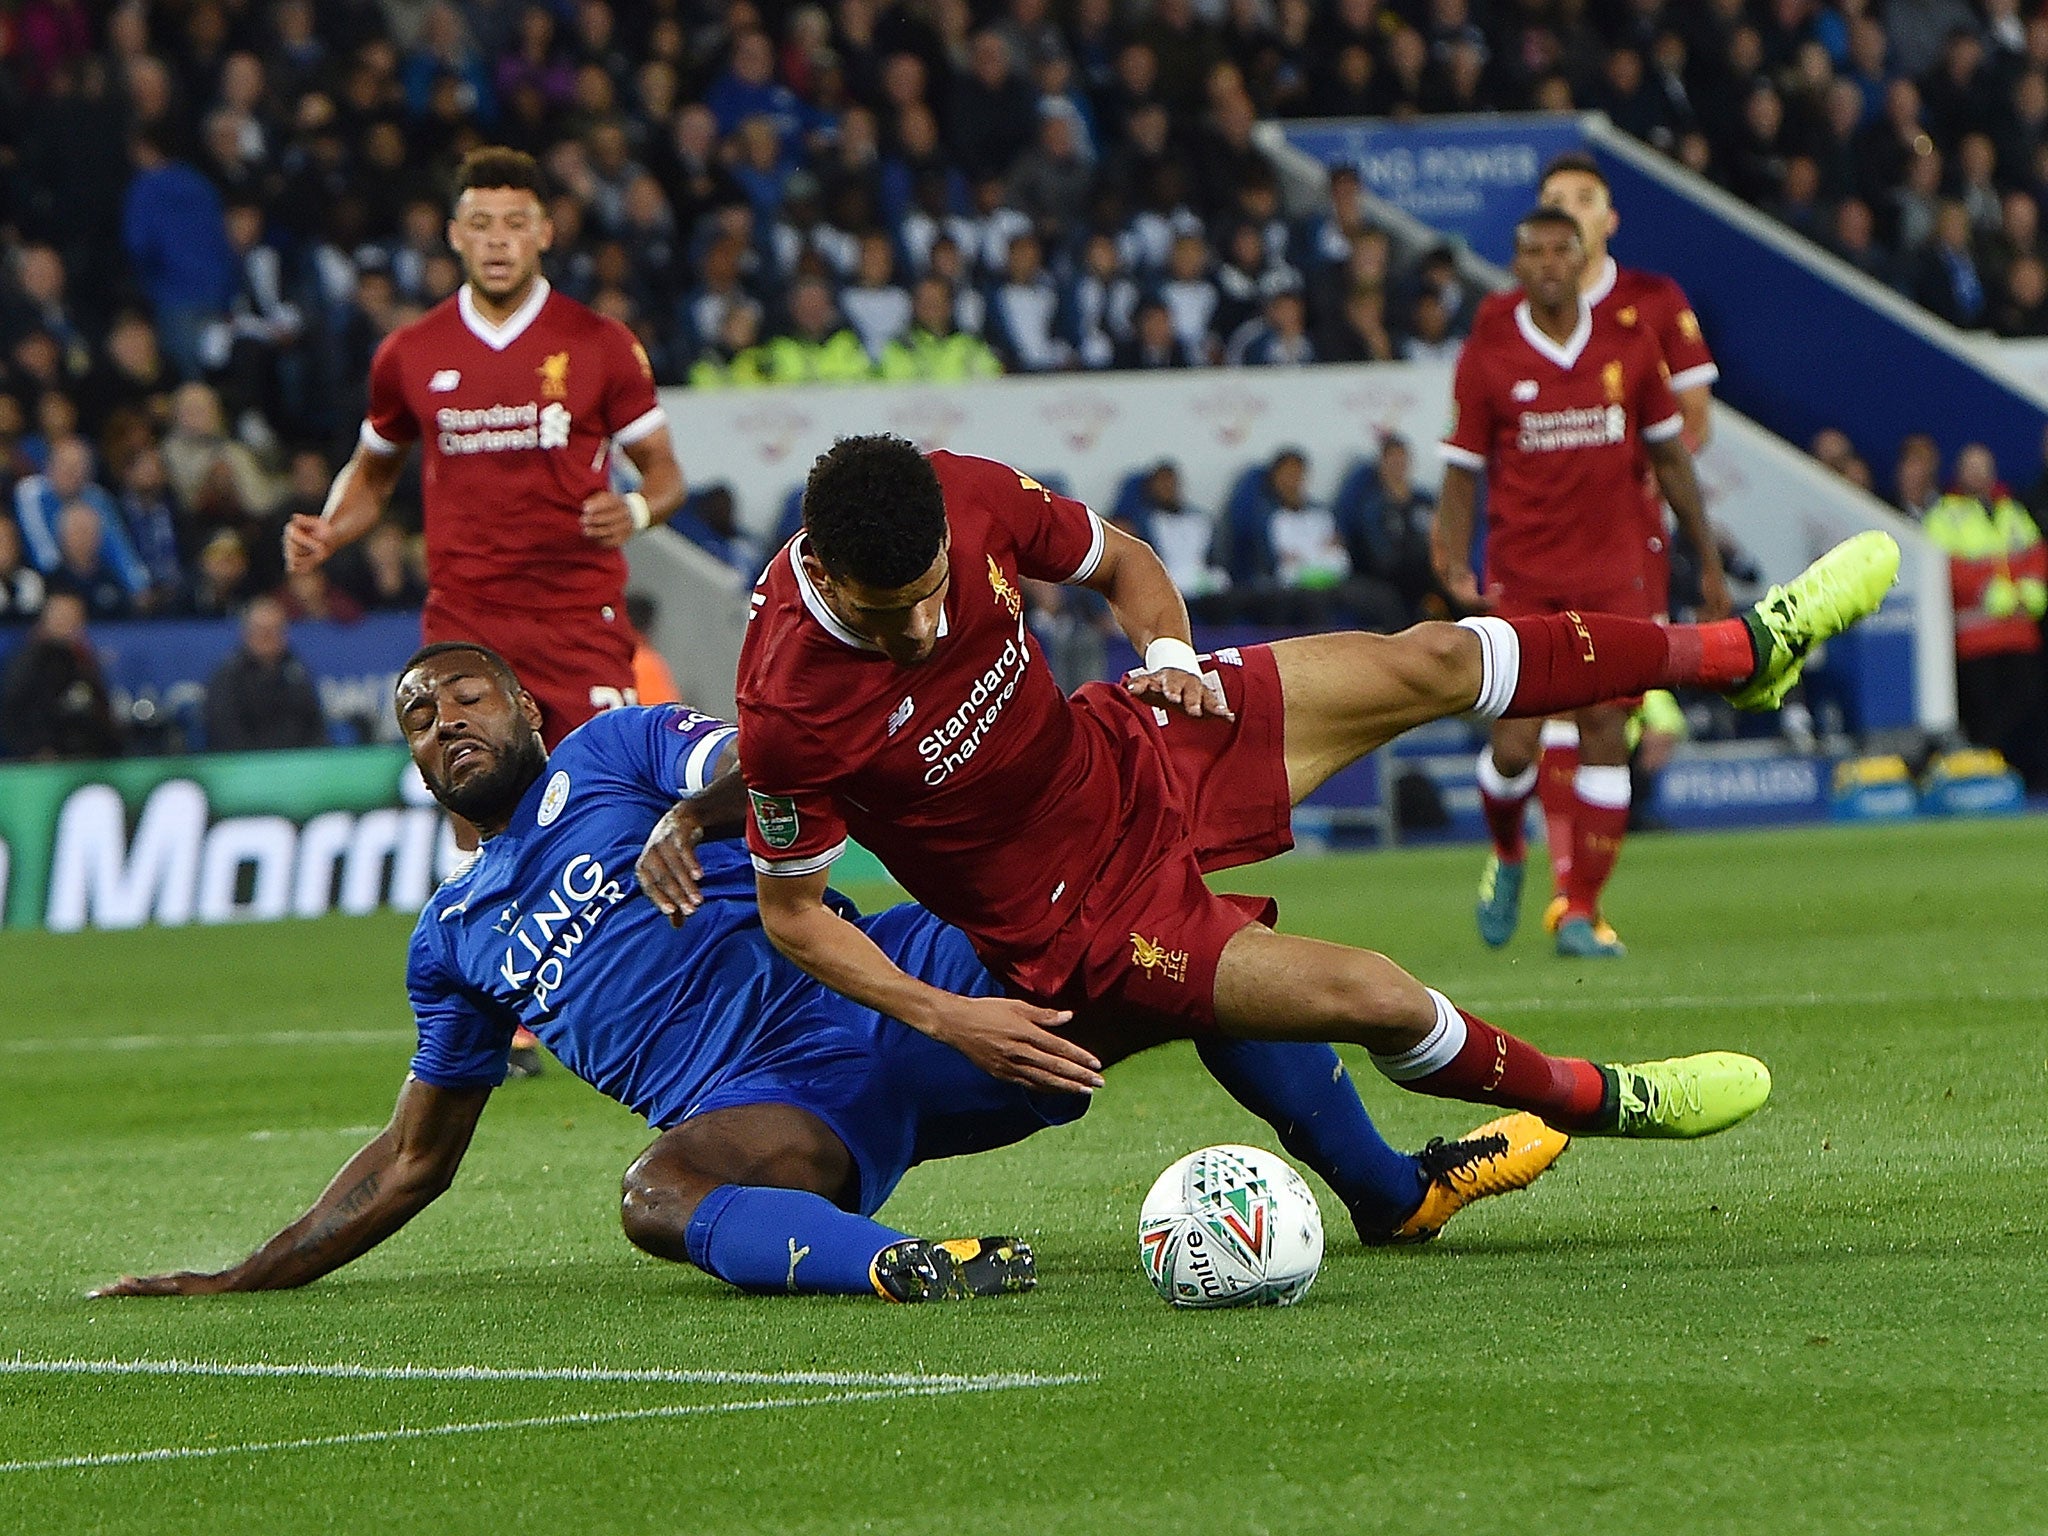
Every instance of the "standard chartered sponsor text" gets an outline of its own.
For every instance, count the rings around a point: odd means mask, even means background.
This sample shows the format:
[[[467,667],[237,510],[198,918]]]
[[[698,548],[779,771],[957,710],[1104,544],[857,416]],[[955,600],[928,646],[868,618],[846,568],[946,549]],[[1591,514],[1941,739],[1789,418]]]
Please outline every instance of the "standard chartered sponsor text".
[[[1523,412],[1519,419],[1517,446],[1522,452],[1543,452],[1616,445],[1624,441],[1627,433],[1627,411],[1622,405],[1573,408],[1549,412]]]
[[[1021,633],[1011,636],[991,667],[979,678],[957,709],[919,741],[917,749],[928,765],[924,778],[927,785],[938,786],[962,767],[982,745],[1023,678],[1030,658],[1028,644]]]

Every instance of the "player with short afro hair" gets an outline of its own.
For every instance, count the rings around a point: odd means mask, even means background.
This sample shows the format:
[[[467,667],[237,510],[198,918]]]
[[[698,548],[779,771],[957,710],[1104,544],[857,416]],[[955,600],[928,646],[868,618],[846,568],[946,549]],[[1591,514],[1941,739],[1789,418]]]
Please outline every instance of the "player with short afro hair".
[[[947,537],[944,497],[938,477],[921,449],[893,433],[844,437],[817,459],[807,479],[803,501],[803,522],[813,552],[829,574],[878,591],[894,591],[913,583],[930,569]]]

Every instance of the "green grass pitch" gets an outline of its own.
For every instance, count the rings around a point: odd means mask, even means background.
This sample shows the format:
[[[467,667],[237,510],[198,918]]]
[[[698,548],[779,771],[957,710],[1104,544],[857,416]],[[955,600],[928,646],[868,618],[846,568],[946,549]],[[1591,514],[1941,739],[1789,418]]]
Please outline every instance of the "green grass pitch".
[[[991,1157],[916,1170],[884,1214],[914,1232],[1021,1231],[1040,1251],[1043,1285],[1027,1298],[905,1310],[870,1301],[743,1299],[698,1273],[638,1256],[618,1234],[616,1180],[649,1133],[558,1070],[496,1096],[454,1190],[380,1251],[303,1292],[204,1300],[87,1302],[84,1290],[125,1270],[225,1264],[295,1214],[389,1110],[409,1049],[400,977],[406,923],[398,918],[1,941],[0,1532],[194,1532],[1157,1531],[1983,1532],[2037,1530],[2047,1516],[2048,1180],[2048,818],[2006,822],[1637,840],[1611,901],[1632,956],[1610,966],[1558,962],[1529,925],[1501,955],[1479,949],[1468,910],[1480,855],[1468,848],[1285,862],[1235,879],[1280,894],[1289,927],[1381,947],[1470,1007],[1546,1045],[1614,1060],[1725,1045],[1765,1056],[1778,1091],[1757,1121],[1702,1144],[1580,1143],[1532,1193],[1476,1207],[1427,1250],[1362,1251],[1326,1194],[1333,1244],[1313,1294],[1293,1311],[1177,1314],[1156,1301],[1136,1265],[1135,1206],[1161,1166],[1201,1143],[1271,1139],[1174,1047],[1122,1066],[1083,1123]],[[1369,1106],[1401,1144],[1468,1128],[1478,1111],[1401,1093],[1353,1058]],[[363,1367],[284,1376],[23,1370],[62,1361]],[[142,1451],[175,1455],[87,1466],[48,1463]]]

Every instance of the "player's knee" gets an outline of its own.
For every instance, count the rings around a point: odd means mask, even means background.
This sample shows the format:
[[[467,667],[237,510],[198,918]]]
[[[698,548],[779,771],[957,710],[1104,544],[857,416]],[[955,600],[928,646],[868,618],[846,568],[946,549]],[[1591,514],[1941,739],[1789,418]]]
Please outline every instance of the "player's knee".
[[[1428,1033],[1428,1021],[1416,1010],[1411,980],[1384,956],[1360,951],[1352,963],[1332,968],[1319,979],[1319,1008],[1328,1020],[1334,1037],[1353,1041],[1381,1054],[1397,1053],[1412,1047]]]
[[[1445,621],[1424,621],[1391,638],[1392,663],[1406,682],[1416,691],[1453,708],[1469,704],[1477,689],[1478,644],[1470,631]]]
[[[621,1194],[621,1222],[626,1238],[640,1249],[655,1256],[680,1262],[688,1259],[686,1237],[688,1225],[702,1199],[716,1184],[666,1158],[658,1158],[650,1152],[631,1165],[623,1176]]]

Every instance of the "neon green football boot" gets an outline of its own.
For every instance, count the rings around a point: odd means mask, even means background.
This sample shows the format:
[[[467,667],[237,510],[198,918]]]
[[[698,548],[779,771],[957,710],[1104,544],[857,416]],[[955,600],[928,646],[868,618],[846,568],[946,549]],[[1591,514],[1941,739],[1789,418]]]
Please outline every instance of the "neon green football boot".
[[[1787,584],[1773,585],[1743,617],[1751,632],[1760,662],[1751,680],[1726,694],[1732,705],[1745,710],[1776,709],[1800,676],[1811,647],[1841,633],[1856,621],[1876,611],[1897,577],[1901,551],[1890,534],[1873,529],[1855,535],[1832,548]]]
[[[1771,1080],[1767,1067],[1754,1057],[1732,1052],[1711,1052],[1661,1061],[1604,1066],[1601,1071],[1612,1076],[1617,1094],[1617,1123],[1609,1130],[1580,1134],[1602,1134],[1635,1139],[1690,1139],[1719,1133],[1747,1119],[1763,1106],[1770,1094]]]

